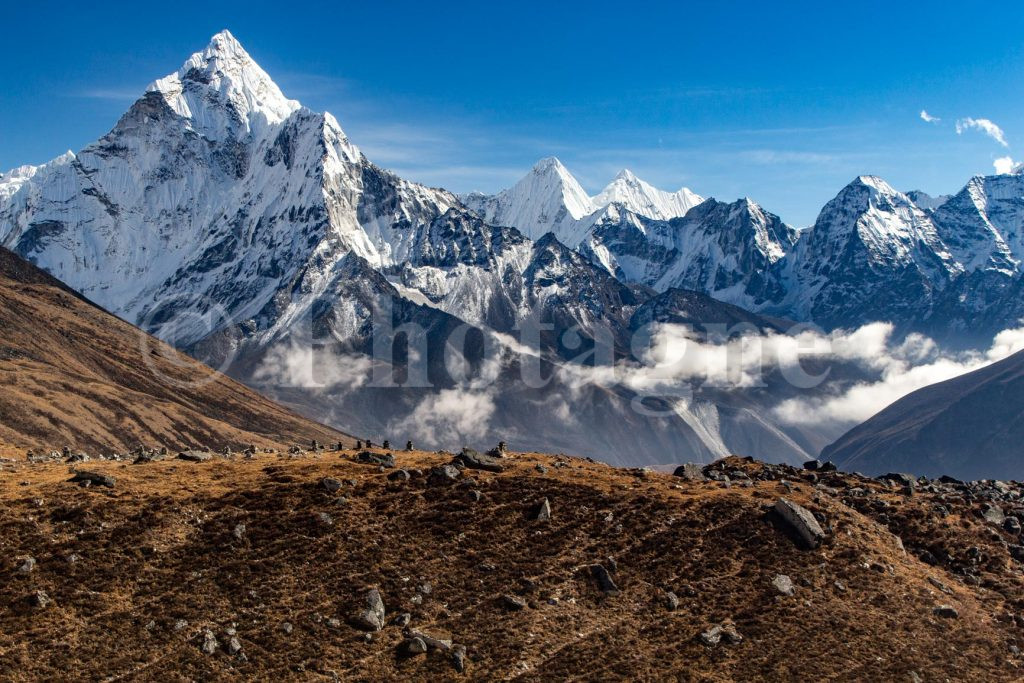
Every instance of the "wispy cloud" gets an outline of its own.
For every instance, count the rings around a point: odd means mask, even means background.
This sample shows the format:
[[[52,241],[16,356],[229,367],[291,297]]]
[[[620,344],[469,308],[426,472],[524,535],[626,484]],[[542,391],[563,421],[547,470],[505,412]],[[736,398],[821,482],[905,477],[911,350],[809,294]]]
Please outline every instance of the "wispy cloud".
[[[924,121],[928,123],[936,123],[942,120],[937,117],[930,115],[926,110],[922,109],[919,116]]]
[[[73,93],[73,96],[78,98],[127,102],[131,102],[139,98],[145,90],[145,86],[140,87],[136,86],[113,86],[111,87],[100,87],[81,90]]]
[[[976,119],[969,117],[960,119],[956,121],[956,130],[958,134],[962,134],[966,130],[971,129],[975,129],[980,131],[994,140],[1004,147],[1009,147],[1003,131],[1000,127],[990,120],[982,118]]]

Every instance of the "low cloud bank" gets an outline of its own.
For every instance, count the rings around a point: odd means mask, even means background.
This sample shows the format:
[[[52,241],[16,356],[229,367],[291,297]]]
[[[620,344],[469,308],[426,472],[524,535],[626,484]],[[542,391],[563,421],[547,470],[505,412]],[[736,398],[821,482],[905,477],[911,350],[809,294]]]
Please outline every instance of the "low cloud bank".
[[[923,387],[967,373],[1004,358],[1024,348],[1024,327],[1005,330],[997,335],[989,349],[982,352],[973,351],[954,354],[941,351],[930,339],[914,334],[900,345],[894,346],[875,340],[874,358],[863,358],[881,373],[876,381],[858,383],[841,391],[819,396],[800,397],[784,401],[773,411],[780,421],[787,424],[808,424],[831,423],[853,426],[867,419],[901,398]]]

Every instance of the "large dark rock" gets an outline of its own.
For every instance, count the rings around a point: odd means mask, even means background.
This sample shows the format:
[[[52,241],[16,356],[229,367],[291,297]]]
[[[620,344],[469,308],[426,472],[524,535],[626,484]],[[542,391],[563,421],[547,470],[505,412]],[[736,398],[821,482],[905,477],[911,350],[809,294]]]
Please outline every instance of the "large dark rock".
[[[390,468],[395,467],[395,459],[392,453],[382,454],[378,454],[368,451],[363,451],[356,456],[356,460],[361,463],[375,465]]]
[[[74,473],[69,482],[78,483],[85,486],[102,486],[112,488],[115,486],[116,480],[114,477],[95,472],[81,470]]]
[[[504,467],[498,458],[492,456],[484,455],[472,449],[463,449],[463,451],[452,460],[453,464],[461,463],[465,468],[499,473],[504,471]]]
[[[805,508],[785,498],[779,498],[776,503],[774,509],[780,516],[810,548],[816,548],[825,537],[825,533],[811,512]]]

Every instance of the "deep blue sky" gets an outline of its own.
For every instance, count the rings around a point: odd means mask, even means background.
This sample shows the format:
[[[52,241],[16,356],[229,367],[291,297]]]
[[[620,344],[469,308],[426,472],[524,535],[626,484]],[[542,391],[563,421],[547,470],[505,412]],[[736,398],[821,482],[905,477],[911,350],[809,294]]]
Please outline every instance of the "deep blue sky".
[[[899,189],[946,193],[958,190],[972,174],[991,173],[996,157],[1024,158],[1024,3],[988,1],[977,10],[971,3],[814,2],[528,3],[329,2],[283,2],[209,6],[204,3],[7,3],[0,18],[4,65],[0,72],[0,169],[45,161],[69,149],[76,150],[105,133],[151,80],[171,72],[221,28],[229,28],[288,95],[317,110],[329,110],[370,158],[415,180],[459,191],[498,189],[514,182],[541,156],[558,155],[589,191],[597,191],[623,166],[666,190],[685,185],[700,193],[727,200],[748,195],[796,226],[811,224],[821,206],[857,174],[879,174]],[[974,128],[957,135],[954,122],[963,117],[990,119],[1004,131],[1009,148]],[[943,120],[929,125],[918,116],[922,108]]]

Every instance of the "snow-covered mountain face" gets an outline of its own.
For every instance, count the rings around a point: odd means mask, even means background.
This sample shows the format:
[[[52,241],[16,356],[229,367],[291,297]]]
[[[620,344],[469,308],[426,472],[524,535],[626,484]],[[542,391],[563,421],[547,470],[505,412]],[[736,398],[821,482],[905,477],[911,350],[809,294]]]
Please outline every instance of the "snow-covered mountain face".
[[[1024,176],[1017,174],[973,178],[957,196],[932,197],[919,191],[902,194],[876,176],[859,176],[824,207],[813,227],[799,233],[748,198],[729,204],[694,196],[687,189],[671,195],[654,188],[625,171],[605,191],[590,199],[589,211],[581,186],[559,162],[548,159],[537,165],[517,186],[491,197],[472,196],[466,202],[489,220],[510,224],[537,233],[548,230],[618,279],[664,291],[673,288],[693,289],[749,309],[833,328],[856,326],[877,320],[893,321],[901,331],[920,330],[961,345],[985,341],[1024,315],[1017,296],[1024,250]],[[538,184],[537,179],[554,167],[557,192],[534,194],[527,189]],[[535,203],[543,195],[543,209]]]
[[[471,193],[461,197],[466,206],[476,211],[489,223],[513,226],[535,240],[550,232],[563,244],[575,249],[588,237],[595,223],[605,216],[605,210],[611,207],[658,220],[666,220],[685,215],[690,209],[705,200],[685,187],[673,193],[658,189],[638,178],[628,170],[621,171],[603,191],[591,198],[576,179],[556,157],[541,159],[516,185],[495,195]]]

